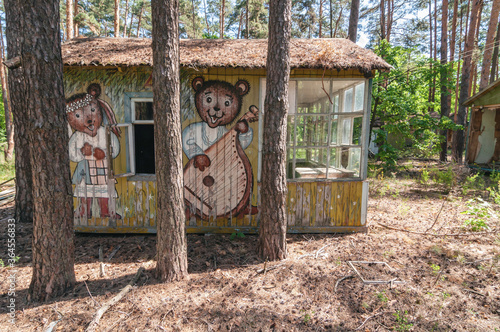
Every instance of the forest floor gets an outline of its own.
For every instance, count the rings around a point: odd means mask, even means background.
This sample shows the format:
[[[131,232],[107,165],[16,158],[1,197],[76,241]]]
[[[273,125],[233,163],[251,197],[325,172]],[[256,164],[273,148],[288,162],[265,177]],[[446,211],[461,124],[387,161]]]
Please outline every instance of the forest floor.
[[[231,239],[230,235],[188,235],[189,280],[163,284],[154,275],[155,235],[101,235],[75,234],[75,267],[77,286],[64,295],[47,303],[27,303],[26,299],[31,275],[31,225],[17,224],[16,249],[20,259],[16,264],[16,322],[12,326],[7,315],[8,277],[14,270],[5,267],[0,269],[1,331],[50,331],[53,322],[59,321],[52,331],[84,331],[97,310],[130,282],[140,267],[145,268],[134,288],[104,314],[96,331],[408,331],[500,331],[500,234],[492,232],[500,226],[493,210],[499,210],[496,204],[488,205],[477,199],[488,197],[487,187],[489,178],[470,180],[473,176],[464,169],[435,163],[412,161],[393,177],[378,177],[370,180],[367,233],[318,235],[309,234],[289,235],[287,239],[289,257],[283,261],[266,263],[257,257],[255,251],[257,236],[247,235],[243,238]],[[11,204],[0,211],[1,257],[5,260],[7,251],[6,240],[7,218],[13,212]],[[368,280],[394,281],[381,284],[364,284],[348,261],[384,262],[389,265],[354,263],[354,267]],[[471,228],[480,225],[479,220],[465,227],[471,217],[461,211],[468,211],[484,221],[490,227],[472,233]],[[105,276],[100,276],[99,247],[103,250]],[[470,198],[476,198],[472,206],[467,205]],[[450,167],[454,173],[450,180]]]

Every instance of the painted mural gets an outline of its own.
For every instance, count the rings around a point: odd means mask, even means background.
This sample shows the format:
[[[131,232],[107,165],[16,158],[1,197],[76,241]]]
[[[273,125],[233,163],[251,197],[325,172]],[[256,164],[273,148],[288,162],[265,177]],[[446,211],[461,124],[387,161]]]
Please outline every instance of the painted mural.
[[[92,82],[87,89],[87,93],[74,94],[66,100],[66,110],[69,124],[72,130],[69,142],[69,159],[77,164],[71,180],[74,185],[74,196],[79,200],[75,214],[75,218],[88,218],[95,217],[121,219],[120,215],[115,212],[115,206],[114,202],[117,195],[115,187],[115,180],[108,177],[108,157],[116,158],[120,151],[120,144],[118,139],[120,135],[120,128],[112,127],[110,138],[111,152],[107,147],[106,131],[104,123],[112,125],[117,123],[114,112],[108,103],[99,98],[101,94],[101,85]]]
[[[203,219],[226,217],[235,217],[255,214],[259,211],[251,202],[251,196],[253,192],[253,175],[252,166],[244,150],[251,144],[254,137],[253,130],[248,123],[258,121],[258,109],[253,104],[241,118],[237,120],[242,108],[243,97],[250,92],[250,83],[245,80],[239,80],[233,85],[227,82],[219,80],[206,80],[202,77],[197,77],[192,80],[196,110],[202,121],[189,124],[182,132],[183,151],[189,160],[184,169],[184,197],[187,208],[188,220],[191,214]],[[227,126],[236,121],[232,129]]]

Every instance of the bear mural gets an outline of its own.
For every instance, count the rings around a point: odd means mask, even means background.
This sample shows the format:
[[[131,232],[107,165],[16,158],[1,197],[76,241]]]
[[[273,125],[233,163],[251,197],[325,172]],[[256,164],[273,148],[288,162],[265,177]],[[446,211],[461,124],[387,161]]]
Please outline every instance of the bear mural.
[[[251,198],[253,183],[252,167],[244,151],[249,146],[253,139],[253,130],[249,126],[249,122],[258,121],[258,108],[252,104],[249,109],[236,123],[231,129],[225,127],[237,119],[241,111],[243,97],[251,90],[248,81],[240,80],[233,85],[227,82],[218,80],[209,80],[205,81],[203,77],[195,77],[192,82],[192,87],[195,92],[195,103],[196,109],[202,121],[193,123],[186,127],[182,133],[182,142],[183,150],[189,160],[184,169],[184,199],[187,206],[187,217],[193,214],[205,220],[211,217],[236,217],[240,215],[254,214],[258,212],[257,207],[251,205]]]
[[[79,199],[75,213],[75,218],[107,217],[122,218],[115,211],[114,204],[109,203],[110,197],[116,198],[115,179],[108,179],[108,153],[106,143],[106,130],[103,124],[105,119],[109,125],[116,124],[115,115],[108,103],[98,97],[102,94],[100,84],[92,83],[87,87],[87,93],[81,93],[73,95],[66,100],[66,110],[69,124],[72,130],[69,142],[69,152],[70,160],[78,164],[72,176],[72,182],[75,186],[73,195]],[[112,149],[111,158],[116,158],[121,150],[118,138],[120,134],[120,128],[113,127],[110,136],[110,144]]]

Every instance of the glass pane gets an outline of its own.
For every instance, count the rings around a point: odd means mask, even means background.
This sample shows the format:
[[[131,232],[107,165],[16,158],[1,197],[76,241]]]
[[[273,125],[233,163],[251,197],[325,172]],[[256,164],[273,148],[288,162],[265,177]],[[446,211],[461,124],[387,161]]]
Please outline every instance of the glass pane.
[[[300,149],[296,149],[296,157],[295,178],[300,178],[304,179],[313,178],[326,178],[327,157],[327,153],[328,149],[322,148],[304,148]]]
[[[352,145],[359,145],[361,144],[362,130],[362,117],[358,117],[354,118],[353,129]]]
[[[341,127],[342,125],[341,131],[342,129],[341,136],[341,144],[346,145],[350,145],[351,143],[351,134],[352,136],[351,129],[351,118],[342,118]]]
[[[153,102],[135,102],[135,120],[153,120]]]
[[[364,88],[365,86],[364,81],[363,83],[356,86],[355,89],[355,106],[354,111],[362,111],[364,107]]]
[[[344,178],[359,177],[360,165],[361,150],[360,146],[355,148],[334,148],[330,149],[330,157],[328,175],[328,179]]]
[[[353,90],[352,88],[345,90],[344,99],[344,112],[352,112],[353,102]]]
[[[328,144],[328,125],[327,116],[301,116],[296,118],[297,123],[296,136],[296,146],[319,146]]]
[[[114,176],[119,176],[125,174],[131,173],[131,157],[129,153],[129,148],[132,143],[130,135],[131,133],[129,126],[132,125],[125,125],[121,124],[119,128],[120,132],[120,136],[119,137],[112,131],[109,132],[109,142],[111,146],[109,151],[112,157],[112,167]]]
[[[136,173],[141,174],[155,174],[155,165],[154,142],[154,124],[134,124],[135,136],[135,151]]]
[[[355,147],[357,148],[349,148],[348,151],[349,159],[347,168],[348,170],[353,172],[353,176],[359,176],[360,169],[361,153],[361,148]]]
[[[293,179],[293,157],[294,149],[292,148],[288,148],[287,151],[287,178],[289,179]]]
[[[339,95],[337,95],[332,99],[333,105],[333,111],[334,113],[338,113],[339,111]]]
[[[288,116],[287,127],[287,145],[290,146],[294,146],[295,144],[295,129],[294,125],[296,120],[296,117],[292,116]]]
[[[328,96],[323,89],[323,82],[320,80],[316,81],[297,81],[297,112],[302,114],[307,113],[328,113],[330,109],[330,104]],[[328,81],[325,81],[325,88],[328,92],[330,85]]]
[[[330,143],[333,145],[337,145],[338,143],[337,134],[338,136],[338,117],[339,116],[335,115],[332,117],[331,124],[331,132]]]

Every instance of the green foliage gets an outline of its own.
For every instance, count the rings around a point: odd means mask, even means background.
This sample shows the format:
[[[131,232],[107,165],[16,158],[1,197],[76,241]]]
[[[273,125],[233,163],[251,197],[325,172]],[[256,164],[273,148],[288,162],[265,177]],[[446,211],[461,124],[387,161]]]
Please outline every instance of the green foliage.
[[[230,240],[233,240],[238,238],[239,239],[245,238],[245,237],[244,233],[237,231],[239,232],[233,232],[230,236]]]
[[[461,212],[461,214],[466,214],[472,217],[464,221],[463,225],[471,231],[480,231],[488,229],[487,219],[495,216],[494,212],[490,208],[488,203],[479,198],[475,199],[470,199],[467,203],[468,210]]]
[[[11,179],[15,177],[15,165],[14,161],[10,161],[12,162],[6,162],[0,163],[0,183]]]
[[[441,268],[440,266],[435,264],[431,263],[430,266],[434,274],[440,273],[439,272]]]
[[[467,177],[462,187],[462,191],[463,195],[465,195],[471,190],[483,190],[485,185],[485,181],[482,173],[478,172]]]
[[[395,68],[389,72],[377,73],[373,81],[372,100],[372,112],[381,124],[379,131],[374,131],[377,135],[376,143],[379,147],[379,153],[375,156],[386,164],[390,168],[398,158],[413,156],[414,157],[430,158],[440,152],[440,144],[445,138],[438,134],[439,130],[450,129],[454,130],[458,128],[451,119],[446,117],[440,118],[435,116],[439,110],[439,101],[428,103],[429,86],[436,75],[436,72],[442,65],[417,53],[415,49],[391,45],[383,39],[374,51]],[[453,79],[449,79],[453,85]]]
[[[410,331],[410,330],[413,326],[413,324],[408,322],[408,316],[407,318],[408,313],[406,310],[403,312],[396,310],[397,311],[393,314],[395,317],[396,321],[396,325],[394,328],[395,331]]]
[[[379,300],[384,303],[388,302],[388,299],[385,293],[385,291],[381,291],[383,292],[377,292],[376,295]]]

